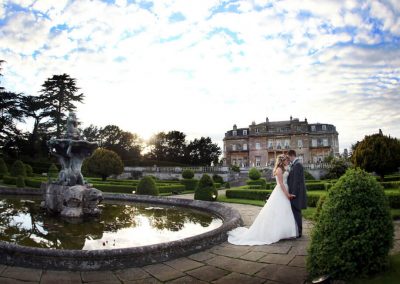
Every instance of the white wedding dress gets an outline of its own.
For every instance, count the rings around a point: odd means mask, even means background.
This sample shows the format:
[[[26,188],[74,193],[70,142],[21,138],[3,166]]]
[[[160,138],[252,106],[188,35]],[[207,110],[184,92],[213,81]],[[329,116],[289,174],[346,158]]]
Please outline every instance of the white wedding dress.
[[[297,228],[291,207],[291,204],[289,200],[285,195],[277,181],[277,183],[268,200],[253,223],[250,227],[251,228],[241,227],[236,228],[228,232],[228,242],[237,245],[258,245],[271,244],[277,242],[282,239],[292,238],[297,236]],[[286,189],[288,189],[287,182],[288,173],[286,170],[283,175],[283,179]]]

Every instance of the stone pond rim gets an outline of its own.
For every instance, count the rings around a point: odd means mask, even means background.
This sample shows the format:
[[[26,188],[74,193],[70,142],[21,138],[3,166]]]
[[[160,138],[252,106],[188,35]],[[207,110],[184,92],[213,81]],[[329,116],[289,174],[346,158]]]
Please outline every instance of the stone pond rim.
[[[207,212],[217,216],[222,219],[223,223],[220,227],[202,234],[170,242],[138,247],[116,249],[98,250],[60,250],[28,247],[0,241],[0,264],[33,268],[64,270],[76,270],[80,271],[101,270],[109,270],[143,266],[160,262],[195,253],[206,249],[223,242],[227,239],[227,232],[236,227],[243,224],[240,214],[236,210],[221,203],[193,200],[141,195],[103,193],[104,200],[147,203],[191,208]],[[7,188],[0,188],[0,195],[43,195],[43,190],[36,190]]]

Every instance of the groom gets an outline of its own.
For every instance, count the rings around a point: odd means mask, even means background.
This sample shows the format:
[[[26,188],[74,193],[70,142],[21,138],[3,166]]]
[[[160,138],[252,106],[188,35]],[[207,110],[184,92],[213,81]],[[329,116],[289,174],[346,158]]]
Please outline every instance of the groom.
[[[295,196],[295,197],[291,199],[291,206],[294,216],[296,222],[298,227],[298,231],[299,235],[297,237],[302,237],[302,218],[301,209],[307,208],[307,198],[306,191],[304,174],[304,170],[302,165],[299,160],[296,156],[296,152],[293,150],[289,150],[288,154],[291,164],[289,173],[288,180],[289,193]]]

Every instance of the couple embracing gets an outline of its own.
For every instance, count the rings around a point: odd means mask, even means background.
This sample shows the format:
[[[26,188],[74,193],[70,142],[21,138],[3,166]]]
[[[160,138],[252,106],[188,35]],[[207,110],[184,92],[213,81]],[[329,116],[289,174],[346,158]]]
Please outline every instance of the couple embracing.
[[[303,167],[296,155],[295,150],[290,150],[287,155],[279,155],[276,160],[273,172],[277,183],[268,200],[253,223],[250,228],[240,227],[228,232],[228,242],[237,245],[258,245],[271,244],[277,242],[282,239],[297,238],[302,237],[302,219],[301,210],[306,208],[307,201]]]

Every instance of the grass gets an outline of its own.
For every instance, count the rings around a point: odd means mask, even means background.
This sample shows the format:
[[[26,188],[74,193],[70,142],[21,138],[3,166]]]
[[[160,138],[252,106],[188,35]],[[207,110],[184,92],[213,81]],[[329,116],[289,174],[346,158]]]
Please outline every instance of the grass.
[[[393,255],[389,256],[389,260],[390,262],[389,267],[387,271],[370,278],[366,279],[364,278],[356,279],[348,283],[361,284],[379,284],[383,283],[388,284],[396,284],[400,282],[400,254],[395,254],[397,255]]]

